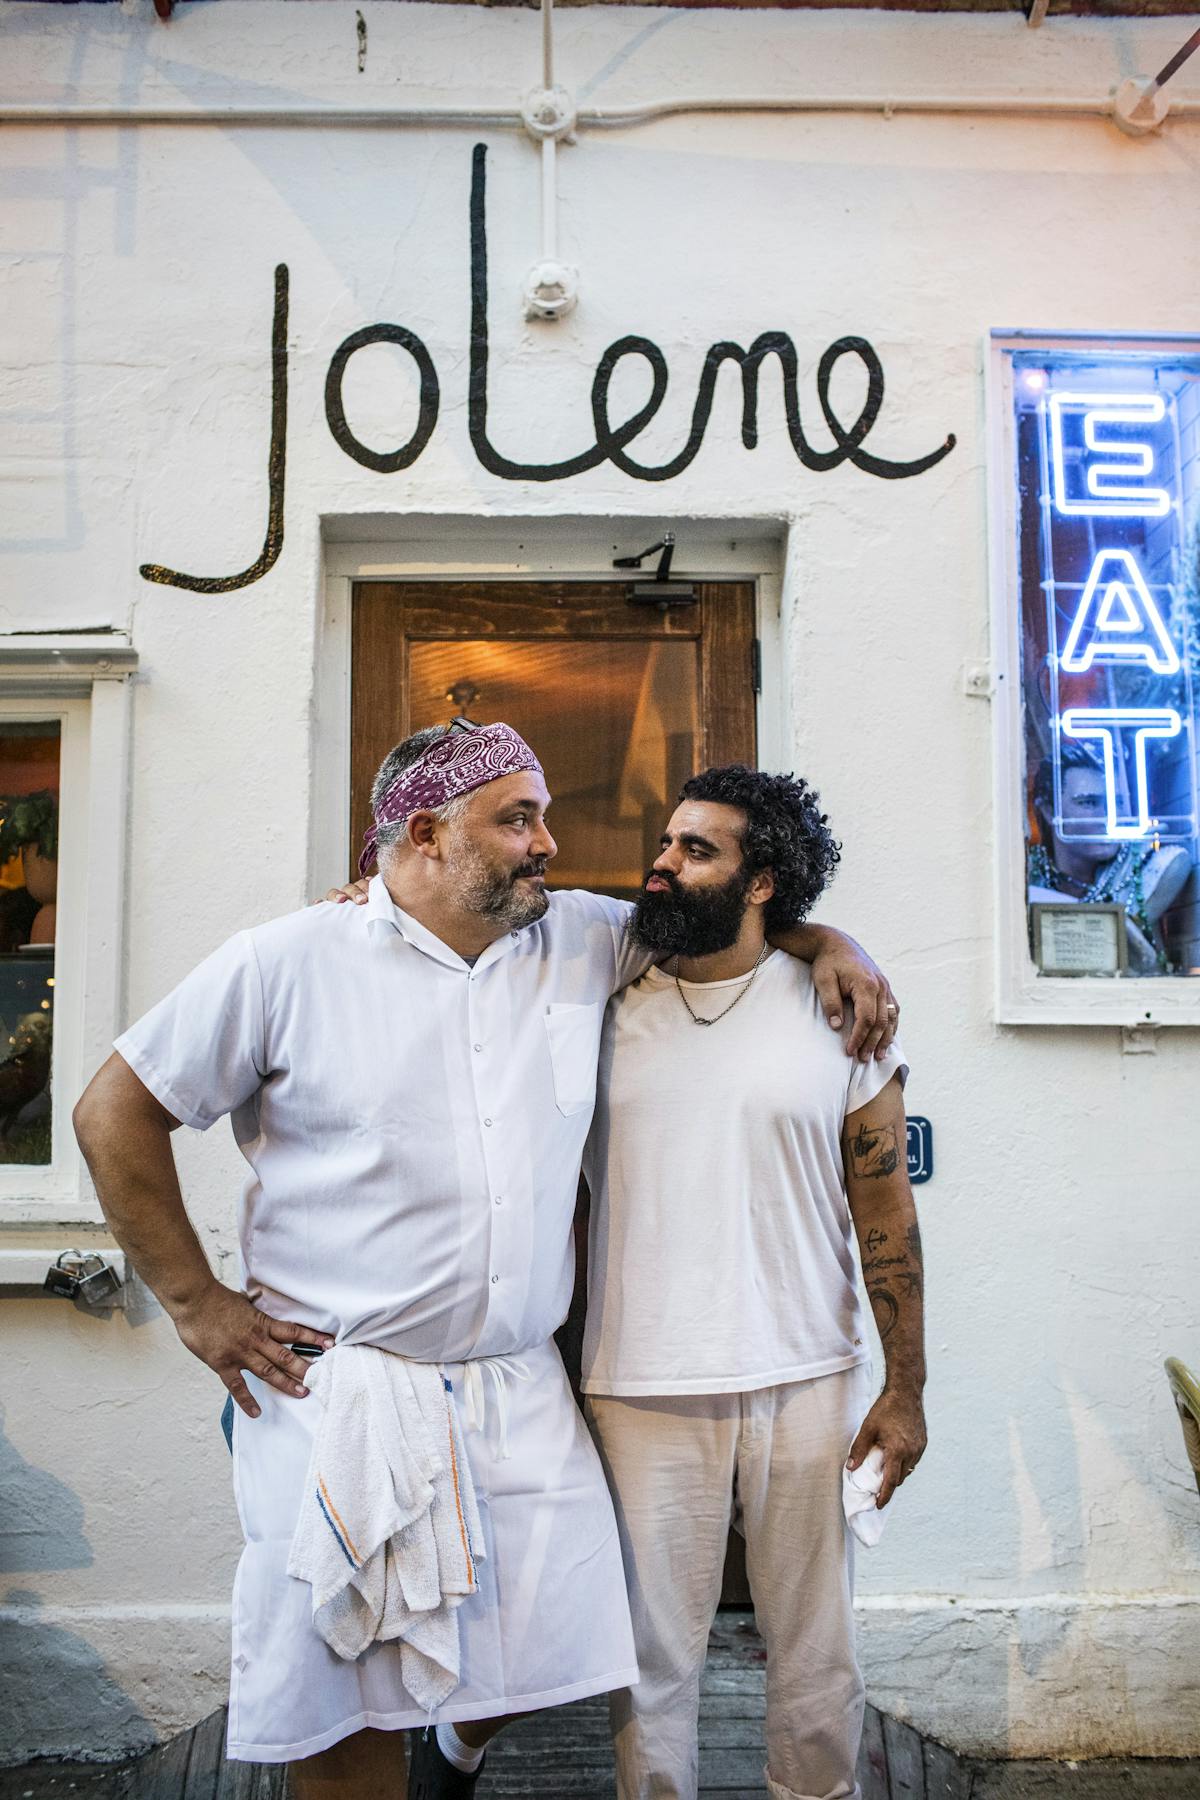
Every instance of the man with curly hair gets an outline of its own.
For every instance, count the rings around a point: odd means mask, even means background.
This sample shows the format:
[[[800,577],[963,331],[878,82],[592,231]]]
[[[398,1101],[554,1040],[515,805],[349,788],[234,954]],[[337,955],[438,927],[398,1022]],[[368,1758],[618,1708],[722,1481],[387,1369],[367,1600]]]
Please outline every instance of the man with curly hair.
[[[851,1555],[842,1501],[842,1466],[882,1465],[877,1505],[884,1506],[924,1451],[921,1244],[905,1163],[904,1056],[895,1040],[881,1059],[855,1063],[828,1028],[806,964],[771,948],[767,937],[803,920],[836,869],[840,850],[807,783],[736,766],[709,770],[686,782],[635,911],[631,934],[659,963],[609,1004],[601,1055],[599,1105],[585,1161],[593,1202],[582,1388],[618,1512],[641,1682],[612,1696],[620,1800],[695,1800],[699,1681],[719,1592],[731,1517],[743,1533],[755,1612],[767,1646],[767,1788],[775,1800],[858,1800],[855,1772],[864,1695],[854,1650]],[[869,1354],[852,1247],[853,1228],[888,1368],[882,1394],[869,1406]]]

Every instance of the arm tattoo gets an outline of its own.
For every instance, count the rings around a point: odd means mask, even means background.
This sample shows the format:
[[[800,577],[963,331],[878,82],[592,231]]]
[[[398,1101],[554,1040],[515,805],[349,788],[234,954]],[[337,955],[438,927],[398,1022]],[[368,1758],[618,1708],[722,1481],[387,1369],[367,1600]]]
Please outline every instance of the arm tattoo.
[[[923,1263],[919,1227],[915,1221],[906,1229],[904,1253],[893,1256],[874,1254],[863,1260],[863,1273],[881,1342],[885,1344],[899,1321],[902,1301],[911,1300],[920,1301],[923,1297]],[[867,1134],[860,1131],[850,1144],[855,1160],[855,1173],[876,1174],[884,1171],[869,1167],[864,1170],[859,1167],[859,1139],[865,1135],[880,1137],[882,1133]],[[885,1233],[874,1227],[867,1235],[864,1247],[872,1253],[888,1241]]]
[[[854,1176],[864,1179],[882,1178],[894,1174],[899,1165],[900,1156],[895,1125],[873,1127],[863,1124],[856,1130],[849,1144]]]
[[[909,1255],[914,1266],[902,1271],[899,1278],[907,1295],[919,1299],[923,1297],[923,1258],[919,1224],[915,1221],[908,1227],[906,1235]]]
[[[883,1280],[870,1283],[868,1294],[881,1342],[885,1343],[899,1317],[899,1306],[895,1296]]]
[[[911,1268],[900,1269],[895,1278],[887,1276],[867,1277],[867,1292],[881,1340],[884,1344],[899,1320],[902,1300],[922,1300],[923,1286],[920,1272]]]

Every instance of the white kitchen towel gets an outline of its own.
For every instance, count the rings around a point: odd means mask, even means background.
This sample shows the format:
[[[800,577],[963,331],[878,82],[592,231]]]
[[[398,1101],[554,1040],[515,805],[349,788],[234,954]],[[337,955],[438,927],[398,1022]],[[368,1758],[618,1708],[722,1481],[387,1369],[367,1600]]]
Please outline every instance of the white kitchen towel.
[[[843,1507],[846,1519],[857,1540],[866,1547],[873,1547],[880,1541],[886,1522],[886,1510],[876,1507],[876,1497],[883,1482],[884,1452],[877,1444],[871,1449],[861,1465],[854,1472],[844,1466],[842,1474]]]
[[[339,1345],[312,1363],[306,1380],[322,1413],[309,1462],[305,1493],[289,1555],[288,1573],[311,1585],[313,1627],[339,1656],[351,1661],[376,1641],[399,1641],[403,1684],[419,1705],[430,1709],[443,1703],[460,1683],[458,1605],[477,1589],[476,1564],[484,1555],[479,1516],[450,1386],[438,1365],[412,1361],[370,1346]]]

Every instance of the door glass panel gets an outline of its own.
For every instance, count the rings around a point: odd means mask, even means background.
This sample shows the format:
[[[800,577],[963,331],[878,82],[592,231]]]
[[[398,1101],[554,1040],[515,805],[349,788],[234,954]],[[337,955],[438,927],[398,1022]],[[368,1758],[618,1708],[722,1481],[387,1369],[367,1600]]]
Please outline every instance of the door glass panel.
[[[51,1160],[51,1092],[60,766],[60,727],[53,721],[23,722],[7,720],[0,723],[0,1164],[48,1164]]]
[[[554,804],[549,823],[559,848],[546,877],[549,887],[583,887],[635,899],[679,788],[696,767],[699,747],[698,644],[694,639],[561,641],[542,639],[521,641],[469,640],[412,641],[410,667],[410,729],[415,730],[462,715],[479,724],[504,720],[523,734],[541,758]]]

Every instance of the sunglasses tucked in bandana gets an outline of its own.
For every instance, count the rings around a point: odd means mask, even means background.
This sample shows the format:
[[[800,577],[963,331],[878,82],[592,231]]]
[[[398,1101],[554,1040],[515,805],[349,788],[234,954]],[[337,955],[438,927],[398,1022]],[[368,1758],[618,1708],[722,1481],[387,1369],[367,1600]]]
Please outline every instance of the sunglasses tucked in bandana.
[[[436,811],[453,799],[504,776],[525,771],[544,773],[534,752],[515,730],[503,722],[468,728],[456,723],[415,762],[401,770],[382,795],[371,826],[366,833],[358,867],[363,876],[376,856],[378,831],[419,811]]]

